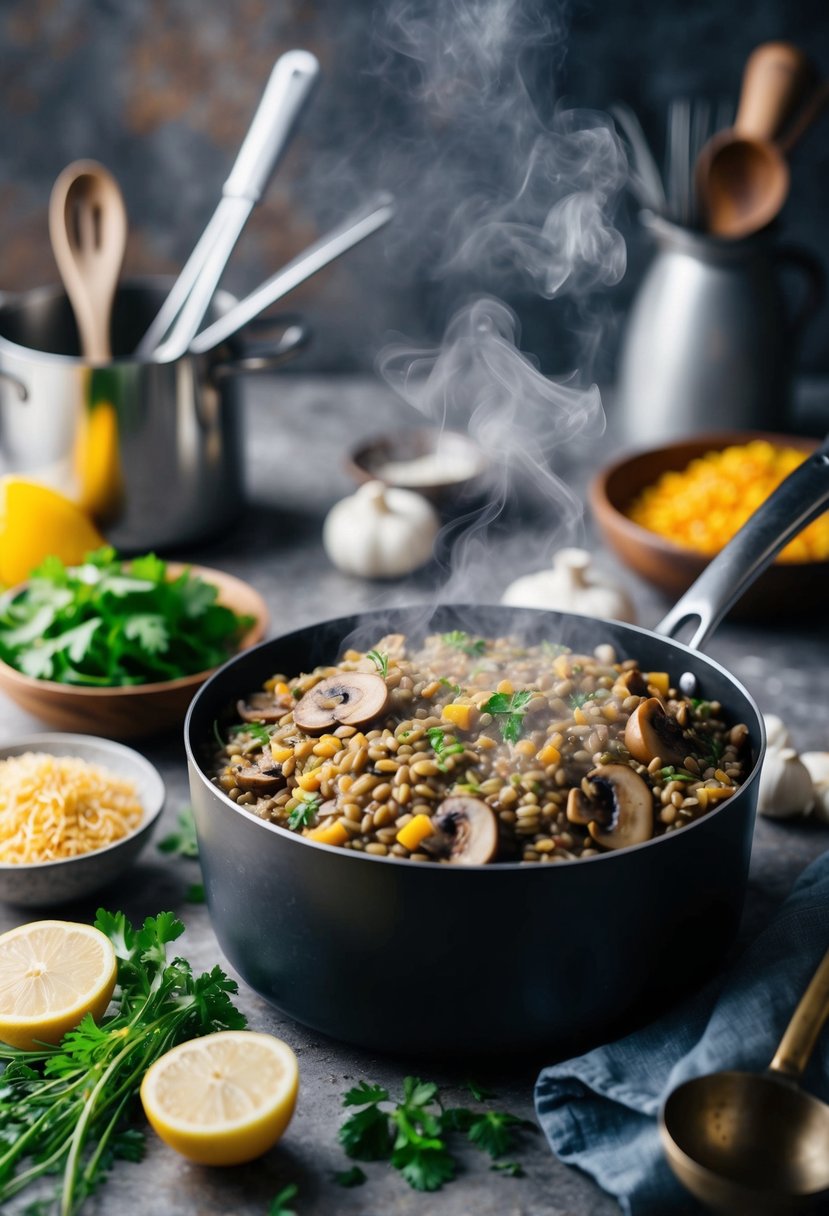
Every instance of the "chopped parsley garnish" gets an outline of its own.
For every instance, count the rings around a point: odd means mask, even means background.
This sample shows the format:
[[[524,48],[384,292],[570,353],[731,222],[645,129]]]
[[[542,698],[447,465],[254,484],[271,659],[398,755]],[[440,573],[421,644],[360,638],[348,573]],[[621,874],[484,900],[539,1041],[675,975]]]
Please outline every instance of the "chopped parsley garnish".
[[[271,1201],[268,1208],[267,1216],[297,1216],[295,1209],[286,1206],[298,1195],[298,1184],[292,1183],[284,1187]]]
[[[582,706],[586,703],[596,697],[596,692],[573,693],[569,698],[569,703],[572,709],[583,707]]]
[[[674,766],[666,766],[659,770],[659,775],[662,780],[666,782],[674,781],[687,782],[689,783],[700,779],[684,771],[677,771]]]
[[[453,696],[457,696],[461,694],[462,690],[461,686],[448,680],[447,678],[441,676],[439,683],[449,689]]]
[[[348,1170],[339,1172],[334,1175],[334,1180],[339,1185],[345,1188],[352,1188],[362,1185],[366,1180],[366,1173],[358,1166],[353,1166]]]
[[[177,819],[177,829],[163,838],[158,842],[157,849],[163,853],[194,859],[198,858],[199,851],[193,814],[191,807],[185,807],[179,813]]]
[[[229,733],[233,735],[244,733],[249,733],[258,744],[263,747],[267,746],[270,742],[270,733],[265,725],[260,722],[242,722],[229,727]]]
[[[345,1107],[360,1107],[340,1127],[339,1140],[348,1156],[364,1161],[387,1160],[403,1174],[410,1186],[419,1191],[436,1191],[455,1177],[456,1161],[449,1148],[449,1139],[454,1132],[465,1135],[472,1144],[496,1158],[513,1149],[519,1132],[536,1126],[508,1113],[491,1111],[477,1112],[462,1108],[443,1108],[437,1085],[410,1076],[405,1078],[402,1101],[394,1102],[387,1089],[362,1083],[346,1093],[343,1100]],[[513,1162],[502,1162],[503,1172],[517,1176],[520,1166]]]
[[[523,721],[527,705],[534,694],[532,690],[523,690],[512,694],[500,693],[495,693],[481,707],[482,711],[501,718],[500,726],[503,742],[516,743],[520,737],[523,729]]]
[[[445,761],[448,756],[466,751],[464,744],[457,742],[447,745],[444,728],[439,727],[428,728],[426,734],[436,758],[436,762],[440,771],[446,771],[447,767]]]
[[[303,827],[312,826],[322,801],[320,794],[316,792],[296,789],[292,791],[293,798],[300,799],[302,803],[293,809],[289,814],[286,821],[289,827],[293,830]]]
[[[204,904],[206,900],[205,888],[203,883],[193,883],[187,889],[185,893],[185,901],[190,904]]]
[[[382,653],[375,649],[368,652],[366,657],[373,662],[379,675],[385,679],[388,674],[388,667],[389,657],[387,653]]]
[[[462,652],[471,657],[482,655],[486,649],[486,641],[482,639],[472,639],[468,633],[460,630],[454,630],[442,635],[442,641],[447,645]]]

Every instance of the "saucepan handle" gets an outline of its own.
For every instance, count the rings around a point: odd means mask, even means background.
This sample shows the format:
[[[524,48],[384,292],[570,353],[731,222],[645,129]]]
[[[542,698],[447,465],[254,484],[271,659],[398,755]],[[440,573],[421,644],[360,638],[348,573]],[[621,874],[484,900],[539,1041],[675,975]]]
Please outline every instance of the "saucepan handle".
[[[732,606],[786,544],[829,506],[829,435],[823,443],[783,482],[712,561],[700,576],[656,627],[656,632],[668,637],[676,637],[681,628],[696,619],[698,623],[687,644],[699,650]]]
[[[236,358],[219,362],[211,368],[211,377],[216,383],[230,376],[269,372],[279,368],[307,345],[311,336],[311,330],[305,321],[297,317],[282,316],[258,322],[255,327],[258,332],[276,327],[282,332],[276,344],[268,343],[247,347],[244,353]]]

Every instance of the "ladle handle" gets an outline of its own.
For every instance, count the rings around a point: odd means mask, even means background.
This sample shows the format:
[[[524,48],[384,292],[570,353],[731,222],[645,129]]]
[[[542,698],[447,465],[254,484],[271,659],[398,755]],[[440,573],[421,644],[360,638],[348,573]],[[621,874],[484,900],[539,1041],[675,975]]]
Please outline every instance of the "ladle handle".
[[[801,1076],[811,1055],[818,1037],[829,1014],[829,950],[827,950],[799,1003],[770,1065],[770,1069],[796,1080]]]
[[[691,647],[699,649],[732,606],[786,544],[829,506],[829,435],[819,448],[789,475],[715,558],[656,627],[656,632],[674,638],[683,625],[697,617],[699,622],[688,643]]]
[[[804,53],[791,44],[783,42],[769,42],[757,47],[749,57],[744,70],[739,105],[733,128],[738,135],[772,142],[787,123],[813,79],[815,74],[812,63]]]

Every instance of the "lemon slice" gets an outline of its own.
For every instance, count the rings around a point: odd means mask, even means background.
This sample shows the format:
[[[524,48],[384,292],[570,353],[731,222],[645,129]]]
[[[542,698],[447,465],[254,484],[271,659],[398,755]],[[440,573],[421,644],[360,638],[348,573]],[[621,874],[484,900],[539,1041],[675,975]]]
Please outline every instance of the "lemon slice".
[[[0,582],[11,586],[23,581],[47,556],[55,555],[68,565],[79,563],[87,552],[97,549],[105,542],[84,510],[68,499],[42,484],[11,476],[0,479]]]
[[[89,1012],[96,1020],[104,1014],[116,983],[117,961],[111,941],[95,927],[52,919],[27,924],[0,935],[0,1040],[17,1048],[32,1049],[41,1043],[56,1044]]]
[[[292,1050],[285,1042],[268,1034],[245,1031],[222,1031],[183,1043],[170,1050],[148,1069],[141,1086],[141,1100],[148,1120],[161,1139],[191,1161],[212,1165],[233,1165],[251,1161],[272,1147],[285,1131],[293,1115],[298,1089],[298,1063]]]

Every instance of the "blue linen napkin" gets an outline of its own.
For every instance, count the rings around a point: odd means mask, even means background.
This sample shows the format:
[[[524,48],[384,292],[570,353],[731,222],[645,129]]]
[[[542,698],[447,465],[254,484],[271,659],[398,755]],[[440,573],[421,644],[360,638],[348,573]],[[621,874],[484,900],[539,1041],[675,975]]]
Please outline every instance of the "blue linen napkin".
[[[582,1169],[618,1201],[625,1216],[675,1216],[701,1210],[675,1180],[663,1157],[656,1120],[662,1102],[671,1090],[691,1077],[726,1068],[762,1071],[769,1063],[798,1002],[829,945],[829,851],[804,870],[781,909],[731,969],[656,1022],[620,1040],[542,1070],[535,1087],[536,1115],[555,1154],[564,1162]],[[804,1088],[829,1102],[829,1033],[824,1029],[805,1075]]]

